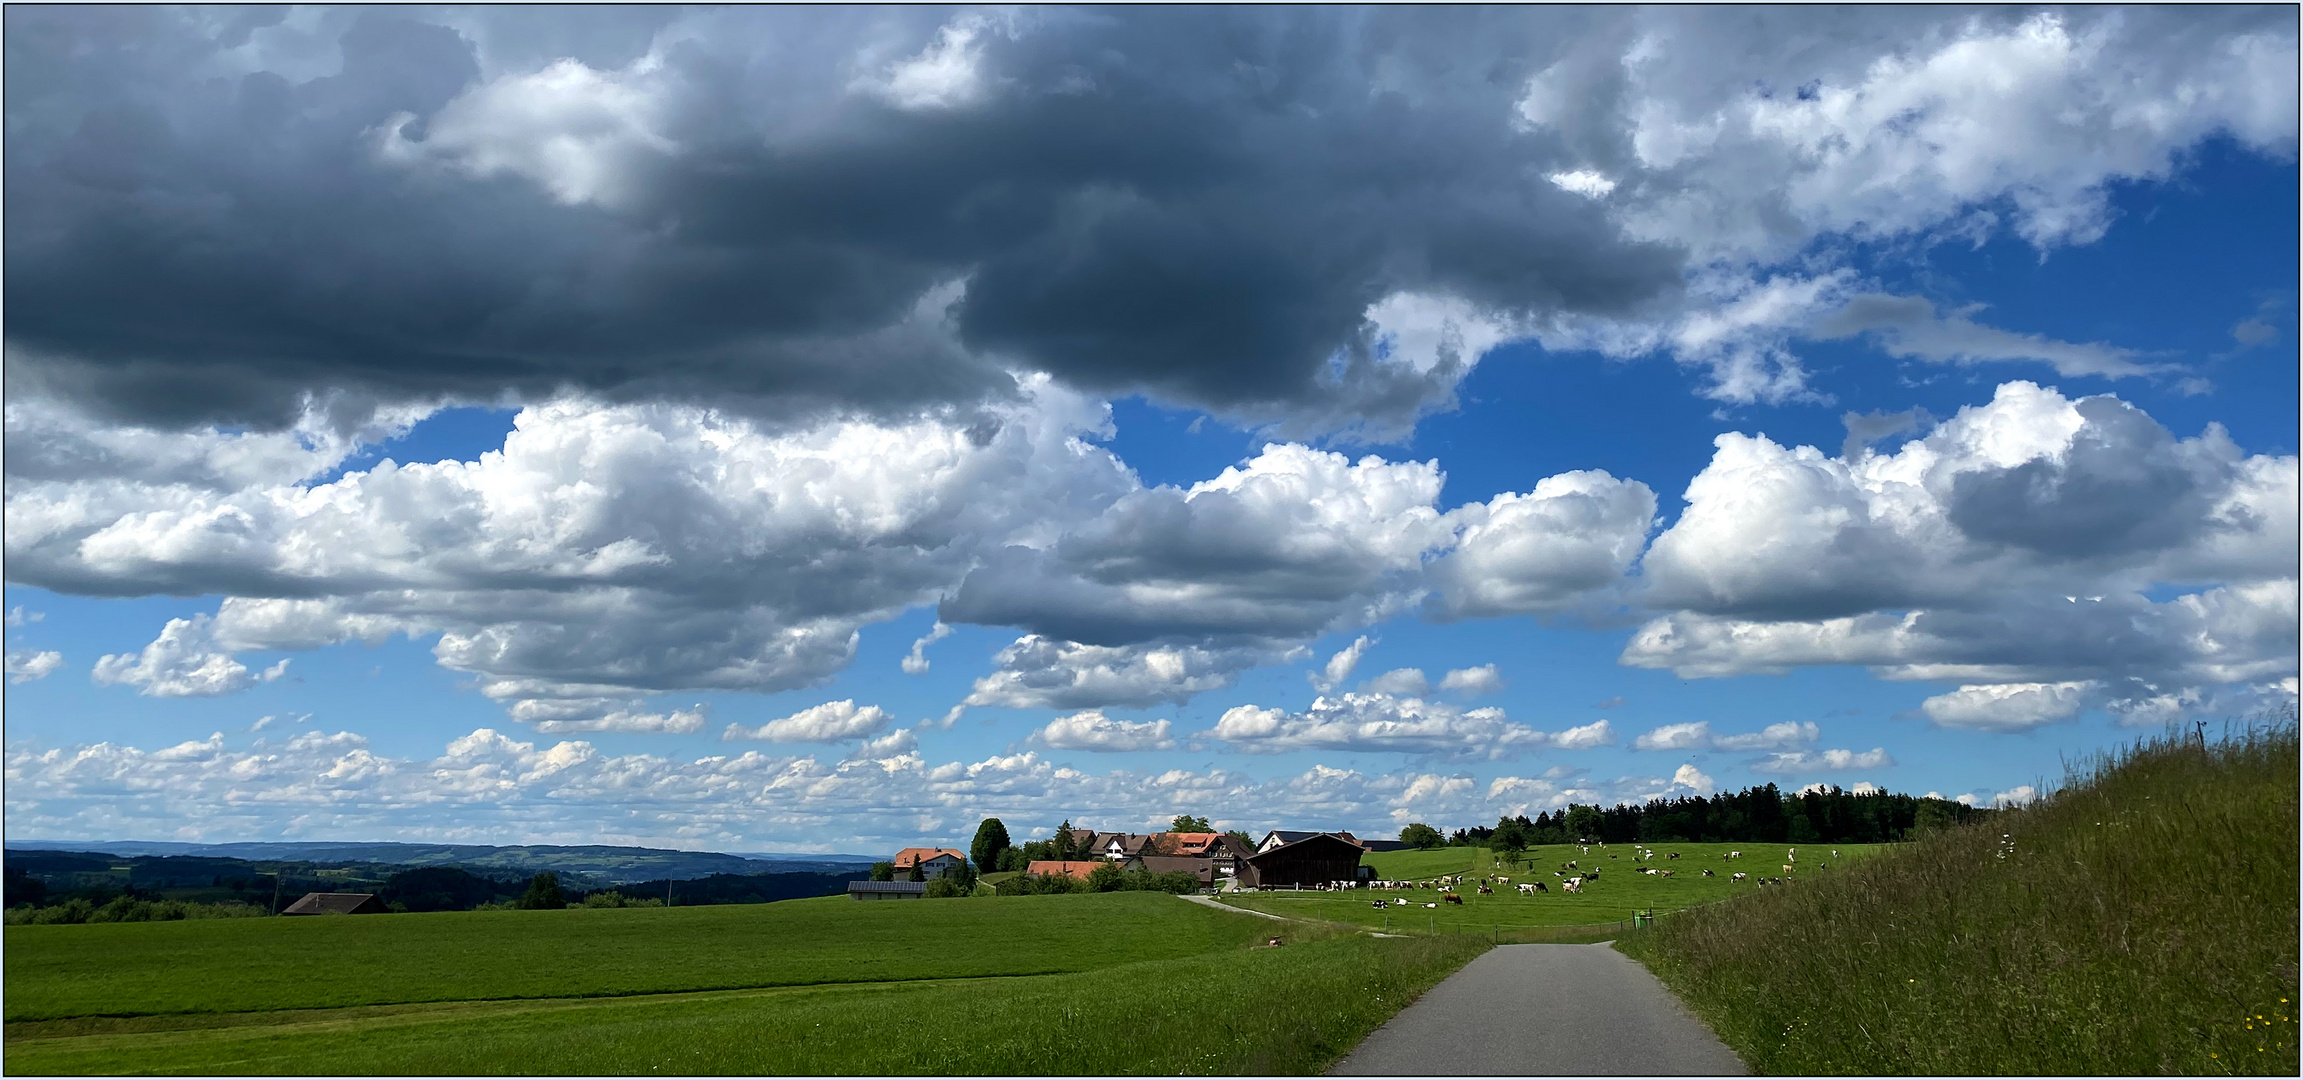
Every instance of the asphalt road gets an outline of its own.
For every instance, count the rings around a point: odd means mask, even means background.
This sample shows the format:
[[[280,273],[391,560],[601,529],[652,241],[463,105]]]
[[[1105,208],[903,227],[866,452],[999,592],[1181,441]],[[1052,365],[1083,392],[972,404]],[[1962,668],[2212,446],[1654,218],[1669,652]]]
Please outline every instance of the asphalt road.
[[[1329,1075],[1745,1075],[1743,1063],[1641,966],[1605,945],[1523,944],[1494,947],[1404,1009],[1329,1071]]]

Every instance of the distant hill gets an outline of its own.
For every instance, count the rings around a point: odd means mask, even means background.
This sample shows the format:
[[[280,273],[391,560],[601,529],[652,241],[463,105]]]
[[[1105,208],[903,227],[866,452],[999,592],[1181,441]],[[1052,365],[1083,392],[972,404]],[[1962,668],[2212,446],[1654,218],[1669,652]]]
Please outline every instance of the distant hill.
[[[453,867],[493,876],[550,870],[574,876],[583,883],[603,886],[654,880],[690,880],[724,874],[746,876],[767,873],[848,873],[864,868],[876,859],[867,856],[757,853],[744,855],[605,845],[564,846],[552,845],[491,846],[386,842],[253,842],[210,844],[152,841],[46,841],[9,839],[5,845],[12,851],[50,851],[105,854],[126,857],[185,857],[332,864],[375,864],[406,867]]]

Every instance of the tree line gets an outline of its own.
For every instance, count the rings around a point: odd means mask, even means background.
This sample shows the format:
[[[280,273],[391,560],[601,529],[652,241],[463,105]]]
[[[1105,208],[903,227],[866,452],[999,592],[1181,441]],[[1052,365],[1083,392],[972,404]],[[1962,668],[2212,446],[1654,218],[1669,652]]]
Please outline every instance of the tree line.
[[[1578,842],[1797,843],[1881,843],[1908,840],[1918,833],[1980,820],[1995,811],[1944,799],[1876,791],[1855,792],[1836,787],[1787,794],[1771,783],[1710,796],[1693,795],[1618,806],[1574,805],[1536,815],[1503,817],[1495,827],[1460,828],[1449,837],[1426,823],[1413,823],[1401,832],[1401,841],[1423,848],[1472,845],[1503,849]]]

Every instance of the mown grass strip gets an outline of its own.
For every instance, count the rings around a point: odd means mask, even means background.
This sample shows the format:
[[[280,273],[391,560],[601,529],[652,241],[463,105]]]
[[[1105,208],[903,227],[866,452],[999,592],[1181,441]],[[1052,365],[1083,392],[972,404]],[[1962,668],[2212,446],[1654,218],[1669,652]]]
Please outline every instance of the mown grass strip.
[[[1939,834],[1842,872],[1664,919],[1655,929],[1623,938],[1618,947],[1648,965],[1759,1072],[1781,1074],[2296,1074],[2298,1067],[2298,762],[2296,729],[2291,722],[2242,732],[2212,747],[2169,735],[2087,764],[2046,801],[1988,824]]]
[[[334,1017],[323,1030],[205,1029],[9,1040],[10,1071],[51,1074],[796,1074],[804,1075],[1043,1074],[1305,1074],[1323,1069],[1409,1001],[1488,947],[1477,938],[1376,939],[1354,936],[1129,964],[1092,972],[1002,980],[995,985],[949,981],[888,983],[718,995],[424,1007],[438,1012]]]

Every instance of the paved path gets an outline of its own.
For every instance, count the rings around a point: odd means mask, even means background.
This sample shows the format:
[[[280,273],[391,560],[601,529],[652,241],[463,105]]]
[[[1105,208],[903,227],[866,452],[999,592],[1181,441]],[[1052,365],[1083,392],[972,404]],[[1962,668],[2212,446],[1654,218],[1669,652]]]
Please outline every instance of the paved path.
[[[1281,921],[1293,921],[1277,915],[1222,903],[1210,897],[1188,894],[1175,894],[1181,899],[1221,910],[1253,915]]]
[[[1329,1071],[1333,1075],[1744,1075],[1745,1065],[1641,966],[1605,945],[1524,944],[1494,947],[1404,1009]]]

